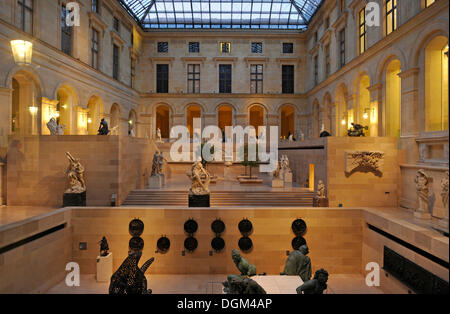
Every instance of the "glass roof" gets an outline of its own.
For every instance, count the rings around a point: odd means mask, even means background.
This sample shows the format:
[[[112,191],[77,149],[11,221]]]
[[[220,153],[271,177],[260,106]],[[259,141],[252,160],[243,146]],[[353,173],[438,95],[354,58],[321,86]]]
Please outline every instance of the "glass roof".
[[[323,0],[118,0],[122,5],[144,29],[184,29],[188,28],[201,29],[256,29],[289,29],[304,30]]]

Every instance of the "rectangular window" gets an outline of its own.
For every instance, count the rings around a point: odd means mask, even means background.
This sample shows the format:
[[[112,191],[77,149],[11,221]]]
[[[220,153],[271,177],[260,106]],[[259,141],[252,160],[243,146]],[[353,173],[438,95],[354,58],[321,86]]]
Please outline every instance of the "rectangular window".
[[[91,8],[92,12],[94,12],[98,14],[99,12],[99,0],[91,0]]]
[[[200,65],[198,64],[189,64],[188,67],[188,71],[187,75],[188,79],[188,93],[200,93]]]
[[[328,77],[331,73],[331,68],[330,51],[330,45],[327,45],[325,48],[325,76]]]
[[[71,55],[72,49],[72,27],[67,25],[66,22],[66,17],[68,16],[69,12],[66,8],[65,4],[61,8],[61,48],[62,52],[67,53],[65,54]]]
[[[397,0],[386,0],[385,4],[386,14],[386,35],[388,35],[397,29]]]
[[[251,45],[251,52],[254,53],[262,53],[262,43],[260,42],[253,42]]]
[[[157,45],[157,49],[158,53],[167,53],[168,51],[168,42],[158,42]]]
[[[199,53],[200,51],[199,46],[199,42],[189,42],[189,52],[192,53]]]
[[[290,94],[294,93],[294,66],[292,65],[282,65],[282,93],[285,94]]]
[[[93,68],[98,69],[99,65],[99,33],[97,30],[93,29],[92,28],[91,47],[91,65]]]
[[[425,0],[425,8],[429,7],[431,5],[436,1],[434,0]]]
[[[131,57],[130,64],[130,87],[133,88],[135,87],[135,80],[136,74],[135,76],[136,63],[136,59],[132,58]]]
[[[340,54],[340,58],[339,63],[341,68],[342,67],[345,65],[346,61],[345,36],[345,28],[341,30],[339,34],[339,40],[340,44],[339,49]]]
[[[113,25],[114,31],[115,29],[118,33],[119,31],[119,24],[120,24],[118,19],[115,17],[113,19]]]
[[[157,85],[156,90],[157,88],[157,93],[168,93],[169,81],[169,65],[167,64],[158,64],[157,67]]]
[[[32,34],[33,28],[33,0],[19,0],[18,3],[18,8],[19,12],[18,16],[19,20],[19,25],[18,25],[22,30],[31,34]]]
[[[283,53],[293,53],[293,43],[283,43]]]
[[[314,81],[315,85],[317,85],[319,81],[319,79],[318,74],[319,76],[318,69],[318,56],[315,56],[314,59]]]
[[[232,69],[231,65],[219,65],[219,93],[231,93],[232,91],[231,85],[232,81]]]
[[[359,48],[359,53],[362,54],[365,52],[366,48],[366,15],[365,6],[359,13],[359,44],[360,50]]]
[[[255,94],[262,94],[263,92],[263,65],[251,65],[250,80],[250,93]]]
[[[117,80],[119,79],[119,48],[117,45],[113,44],[113,78]]]
[[[220,52],[223,53],[230,53],[231,51],[231,43],[229,42],[221,42],[220,45]]]

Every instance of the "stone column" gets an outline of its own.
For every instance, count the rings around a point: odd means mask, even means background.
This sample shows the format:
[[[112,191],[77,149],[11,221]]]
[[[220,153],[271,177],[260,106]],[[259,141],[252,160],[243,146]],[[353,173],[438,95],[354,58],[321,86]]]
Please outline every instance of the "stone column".
[[[11,97],[12,93],[12,89],[7,88],[3,87],[0,87],[0,103],[2,104],[0,107],[0,157],[7,153],[6,152],[8,145],[8,136],[11,130],[11,115],[12,99]]]
[[[419,158],[418,146],[416,142],[416,139],[420,131],[419,111],[418,98],[418,88],[419,68],[412,68],[398,74],[401,79],[401,127],[400,144],[402,148],[409,152],[405,156],[405,162],[410,163],[415,163]]]
[[[373,137],[381,136],[383,133],[383,126],[379,118],[382,116],[382,84],[376,84],[367,88],[370,93],[370,135]]]
[[[3,168],[5,164],[1,162],[0,163],[0,206],[4,205],[3,196]]]
[[[355,123],[356,123],[356,111],[355,113],[356,94],[349,94],[346,99],[347,117],[347,128],[350,128],[352,122]]]

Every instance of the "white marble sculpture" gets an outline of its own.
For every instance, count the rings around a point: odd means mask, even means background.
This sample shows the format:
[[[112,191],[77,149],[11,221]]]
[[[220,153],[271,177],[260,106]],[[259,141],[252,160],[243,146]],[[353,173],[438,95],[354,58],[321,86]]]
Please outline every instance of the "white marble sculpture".
[[[417,173],[415,180],[416,185],[416,189],[418,200],[418,207],[415,211],[414,216],[418,218],[425,219],[431,219],[431,215],[429,211],[429,195],[430,185],[433,179],[427,175],[423,169],[420,169]]]
[[[157,143],[161,143],[163,142],[160,128],[157,128],[156,131],[156,141]]]
[[[444,177],[441,181],[441,196],[445,214],[444,215],[439,224],[442,226],[444,231],[448,232],[449,228],[449,206],[448,202],[449,194],[449,171],[446,171]]]
[[[47,124],[47,127],[52,135],[63,135],[64,133],[64,131],[65,125],[58,125],[56,119],[53,117],[52,117]]]
[[[294,140],[293,134],[290,134],[288,138],[289,143],[290,142],[293,142]]]
[[[326,198],[325,193],[325,186],[322,180],[319,180],[317,188],[317,192],[316,195],[318,199],[324,199]]]
[[[69,152],[66,152],[66,155],[69,160],[69,165],[66,171],[66,174],[69,180],[70,188],[64,193],[82,193],[86,191],[86,187],[84,177],[84,168],[81,164],[79,160],[74,158]]]
[[[206,195],[210,193],[209,187],[210,181],[210,175],[202,165],[201,161],[196,161],[192,166],[191,170],[187,174],[192,183],[189,193],[193,195]],[[202,179],[203,176],[203,181]]]

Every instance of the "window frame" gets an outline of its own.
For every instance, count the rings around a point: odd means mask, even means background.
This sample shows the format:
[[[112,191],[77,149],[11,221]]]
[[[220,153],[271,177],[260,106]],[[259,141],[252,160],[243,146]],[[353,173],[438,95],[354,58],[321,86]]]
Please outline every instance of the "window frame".
[[[228,64],[219,64],[219,93],[232,93],[232,65]],[[222,69],[229,69],[229,71],[222,71]]]
[[[188,64],[187,67],[187,92],[191,94],[195,94],[200,93],[200,87],[201,89],[200,82],[200,64]],[[196,86],[196,82],[198,82],[198,91],[196,87]]]
[[[398,4],[397,0],[385,0],[385,20],[386,36],[387,36],[394,32],[398,27],[398,20],[397,16],[398,12]],[[392,28],[391,31],[388,27],[389,18],[391,20],[391,24]],[[388,3],[391,3],[391,9],[388,10]]]
[[[60,12],[61,16],[60,15],[61,21],[61,51],[66,54],[71,56],[73,51],[73,27],[69,26],[66,25],[66,20],[67,16],[70,11],[68,10],[67,9],[65,4],[63,4],[62,3]],[[67,42],[69,46],[67,48],[64,44],[64,39],[68,39]]]
[[[294,94],[295,88],[295,67],[294,65],[284,64],[286,65],[282,65],[282,94]],[[288,69],[290,70],[288,72],[287,68]]]
[[[346,29],[344,26],[339,32],[339,64],[340,68],[344,67],[346,64]]]
[[[156,92],[159,93],[169,93],[169,73],[170,69],[169,68],[169,64],[157,64],[156,67]],[[167,71],[162,71],[162,69],[167,69]]]
[[[231,42],[220,42],[219,45],[219,52],[222,54],[231,54]],[[228,47],[227,48],[225,52],[224,47]]]
[[[263,94],[264,78],[264,65],[262,64],[251,64],[250,67],[250,93],[253,94]]]
[[[358,22],[359,26],[358,30],[359,38],[358,36],[359,42],[359,55],[363,54],[367,49],[367,34],[366,13],[366,6],[365,6],[359,11],[358,18]],[[362,45],[361,46],[362,42],[363,39],[364,44]]]
[[[282,53],[285,54],[293,54],[294,52],[294,44],[291,42],[284,42],[286,43],[282,43]],[[286,48],[291,47],[288,49]]]
[[[17,4],[21,13],[20,12],[21,18],[21,22],[20,29],[25,32],[32,34],[33,34],[34,24],[34,4],[35,4],[34,0],[30,0],[31,2],[31,7],[30,7],[26,5],[26,0],[18,0]],[[26,21],[25,17],[27,12],[31,18],[30,23],[30,31],[29,33],[26,29]]]
[[[113,43],[113,51],[112,55],[113,59],[113,71],[112,76],[115,80],[119,80],[120,76],[120,47],[117,45]]]
[[[200,42],[189,42],[188,45],[188,52],[191,53],[199,53],[200,51]],[[196,47],[196,49],[191,50],[191,46],[192,47]],[[193,51],[193,50],[197,50],[198,51]],[[192,46],[191,45],[192,43]]]
[[[262,54],[263,52],[263,43],[261,42],[252,42],[251,45],[251,53],[256,54]],[[259,50],[258,48],[259,46]],[[257,49],[254,49],[255,48]]]
[[[91,67],[92,67],[98,70],[99,68],[99,53],[100,41],[99,43],[100,37],[100,32],[94,28],[91,28]],[[97,35],[96,42],[95,39],[95,33]],[[96,64],[95,61],[94,56],[95,58],[96,56]]]
[[[169,49],[169,43],[167,42],[157,42],[157,52],[160,53],[168,53]]]

